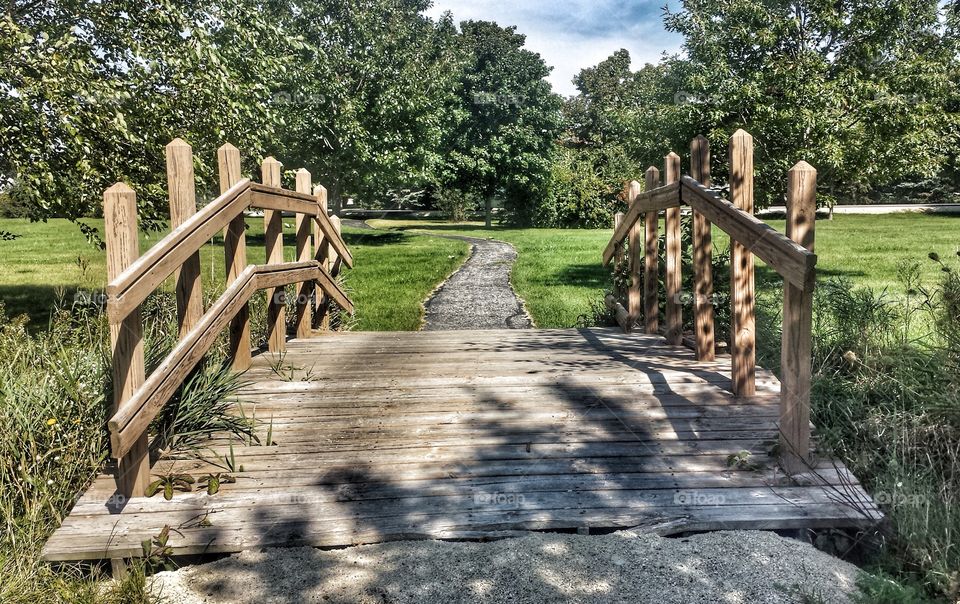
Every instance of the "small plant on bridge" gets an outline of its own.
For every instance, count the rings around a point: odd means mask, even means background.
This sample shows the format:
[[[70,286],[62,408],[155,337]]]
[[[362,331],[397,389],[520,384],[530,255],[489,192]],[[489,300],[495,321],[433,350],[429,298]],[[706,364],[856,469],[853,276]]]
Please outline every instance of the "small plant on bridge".
[[[162,490],[165,500],[171,500],[175,491],[187,492],[191,491],[196,480],[188,474],[180,474],[170,473],[150,483],[146,491],[146,496],[151,497]]]
[[[211,473],[200,478],[198,482],[198,487],[206,489],[207,495],[214,495],[219,491],[221,484],[231,484],[236,483],[236,478],[232,475],[224,473]]]

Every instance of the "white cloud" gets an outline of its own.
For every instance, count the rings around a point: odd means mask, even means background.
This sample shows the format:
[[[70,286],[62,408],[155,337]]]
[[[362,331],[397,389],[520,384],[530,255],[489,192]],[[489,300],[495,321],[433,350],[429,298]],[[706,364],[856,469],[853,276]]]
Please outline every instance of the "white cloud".
[[[658,62],[663,52],[679,52],[682,38],[664,30],[662,19],[663,0],[528,0],[434,0],[435,4],[426,14],[435,18],[450,10],[456,22],[467,20],[490,20],[504,26],[516,25],[519,33],[526,35],[528,49],[539,53],[554,70],[548,78],[555,91],[565,95],[576,94],[571,78],[583,68],[593,66],[621,48],[626,48],[630,53],[634,70],[648,62]]]

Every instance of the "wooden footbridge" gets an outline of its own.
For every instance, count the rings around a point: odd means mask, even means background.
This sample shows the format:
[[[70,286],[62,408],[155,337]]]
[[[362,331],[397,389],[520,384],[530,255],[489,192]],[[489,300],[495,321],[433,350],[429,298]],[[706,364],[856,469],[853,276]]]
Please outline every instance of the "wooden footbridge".
[[[844,466],[811,453],[809,413],[811,294],[814,282],[813,232],[815,172],[803,163],[790,172],[787,191],[788,237],[752,217],[752,153],[749,135],[740,131],[731,140],[730,202],[709,189],[709,153],[704,138],[693,141],[690,176],[680,177],[679,156],[667,155],[663,186],[654,167],[646,172],[646,192],[635,182],[628,188],[629,211],[621,217],[602,260],[625,259],[634,278],[623,299],[607,299],[623,328],[376,333],[335,332],[326,328],[330,304],[352,312],[352,303],[337,281],[339,268],[353,264],[335,218],[328,218],[324,188],[311,189],[310,174],[298,171],[295,192],[280,188],[280,164],[264,160],[262,185],[240,178],[239,152],[229,145],[218,151],[222,196],[195,211],[191,149],[177,140],[167,150],[173,231],[142,256],[137,253],[135,193],[121,184],[106,191],[105,204],[115,395],[108,425],[115,467],[96,479],[45,546],[50,561],[108,559],[115,563],[144,554],[143,542],[164,532],[172,554],[202,554],[291,545],[335,546],[403,539],[490,539],[536,530],[599,532],[629,528],[666,534],[717,529],[786,529],[870,526],[880,517],[872,501]],[[150,461],[149,425],[224,330],[229,334],[231,360],[248,383],[237,396],[236,412],[260,418],[259,443],[213,438],[202,457],[172,454]],[[785,277],[783,381],[755,366],[753,355],[753,253]],[[140,304],[171,275],[176,275],[181,341],[153,372],[145,377]],[[733,243],[731,354],[716,354],[713,331],[710,222],[729,233]],[[680,206],[693,209],[696,296],[693,334],[684,334],[680,285]],[[229,286],[209,308],[202,308],[198,249],[219,231],[224,231]],[[264,210],[267,263],[247,266],[243,220],[248,208]],[[151,481],[185,474],[197,479],[220,474],[221,490],[211,495],[204,489],[145,497]],[[267,341],[264,349],[251,355],[249,300],[260,288],[268,291]],[[662,338],[657,294],[658,212],[666,211],[666,303]],[[284,263],[281,212],[296,213],[296,261]],[[282,288],[295,284],[298,293],[289,322]]]

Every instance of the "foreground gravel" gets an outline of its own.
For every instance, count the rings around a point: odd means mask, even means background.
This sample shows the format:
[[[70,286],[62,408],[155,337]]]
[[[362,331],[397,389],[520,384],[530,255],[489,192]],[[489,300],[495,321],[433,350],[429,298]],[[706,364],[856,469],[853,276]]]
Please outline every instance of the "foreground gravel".
[[[213,562],[155,575],[154,588],[165,601],[180,604],[213,603],[290,603],[315,602],[402,603],[437,602],[601,602],[712,603],[847,602],[856,591],[857,568],[817,550],[807,544],[766,532],[734,531],[702,534],[684,538],[666,538],[622,532],[604,536],[532,533],[528,536],[485,543],[424,541],[397,542],[326,551],[309,548],[273,549],[239,554]]]
[[[426,303],[424,330],[438,330],[528,328],[532,327],[532,321],[510,285],[510,272],[517,255],[513,247],[505,242],[467,237],[446,235],[432,235],[466,241],[472,245],[471,256],[437,291]]]

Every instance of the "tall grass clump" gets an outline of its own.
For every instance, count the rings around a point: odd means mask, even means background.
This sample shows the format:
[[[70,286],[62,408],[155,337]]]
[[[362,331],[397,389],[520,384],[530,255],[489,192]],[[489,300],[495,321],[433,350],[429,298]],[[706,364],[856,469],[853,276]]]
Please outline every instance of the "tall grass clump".
[[[941,264],[942,277],[938,283],[921,283],[919,262],[903,262],[899,269],[903,292],[875,292],[840,279],[818,284],[814,320],[814,372],[812,414],[822,449],[841,460],[860,478],[888,518],[878,563],[885,571],[923,583],[931,593],[956,600],[960,595],[960,372],[958,366],[960,323],[960,263],[944,263],[933,253],[930,259]]]
[[[109,326],[101,308],[83,302],[70,304],[62,300],[54,308],[46,331],[29,330],[27,316],[8,318],[0,303],[0,602],[106,602],[153,602],[142,566],[135,565],[124,581],[104,582],[110,573],[96,565],[50,565],[41,560],[41,547],[103,467],[108,458],[108,439],[105,427],[112,397],[110,361]],[[247,443],[255,440],[253,419],[234,413],[236,391],[242,384],[241,377],[231,372],[225,363],[226,335],[220,339],[201,368],[194,372],[151,426],[155,455],[199,450],[212,435],[223,433]],[[147,373],[153,370],[177,342],[176,306],[173,294],[158,291],[142,304]],[[250,306],[255,326],[264,323],[265,303],[255,298]],[[258,341],[263,339],[262,328],[253,334]],[[209,292],[206,297],[210,300],[217,294]]]
[[[105,426],[109,378],[107,325],[97,311],[84,307],[55,309],[47,332],[31,335],[26,317],[8,318],[0,304],[0,602],[131,602],[151,600],[145,589],[137,590],[137,575],[106,588],[96,580],[105,576],[99,569],[72,565],[55,568],[40,560],[42,545],[104,464],[107,455]]]

